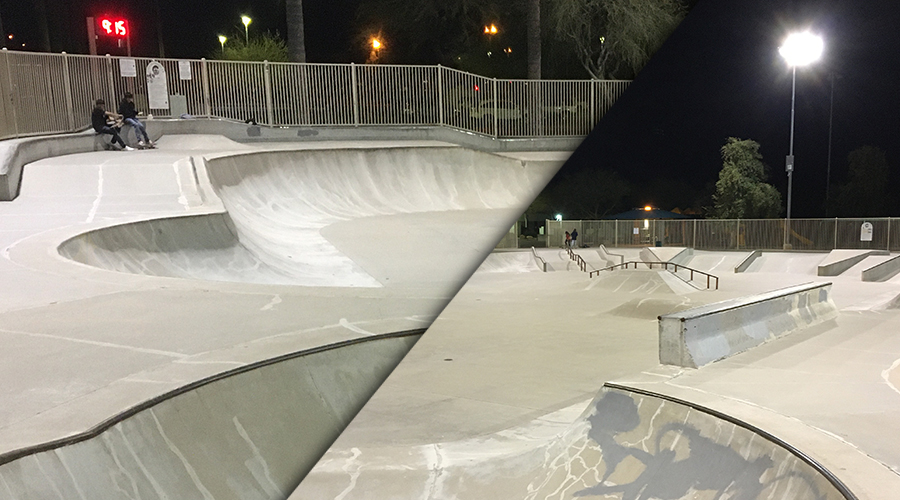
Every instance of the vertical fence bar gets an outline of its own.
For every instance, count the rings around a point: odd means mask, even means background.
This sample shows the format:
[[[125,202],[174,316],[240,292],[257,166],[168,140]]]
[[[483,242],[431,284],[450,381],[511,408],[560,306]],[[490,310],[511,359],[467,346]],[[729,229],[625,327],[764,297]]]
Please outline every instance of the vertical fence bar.
[[[890,251],[890,245],[891,225],[891,220],[889,216],[887,219],[887,236],[886,249],[889,253]]]
[[[357,81],[357,71],[355,63],[351,63],[351,90],[352,100],[353,118],[353,122],[354,126],[359,126],[359,101]]]
[[[67,54],[64,52],[62,53],[63,59],[64,83],[64,88],[68,117],[69,131],[74,131],[76,127],[75,122],[75,116],[73,103],[71,86],[69,68],[69,59]]]
[[[493,135],[495,138],[499,136],[497,111],[498,109],[498,82],[496,78],[492,79],[493,95]]]
[[[696,249],[697,247],[697,219],[693,219],[693,241],[692,248]]]
[[[267,124],[271,126],[275,126],[272,87],[270,65],[269,61],[265,60],[264,63],[264,81]]]
[[[115,109],[115,103],[116,93],[114,87],[114,75],[112,67],[112,58],[108,53],[106,56],[108,79],[108,87],[110,103],[111,109]]]
[[[443,69],[441,65],[437,65],[438,85],[438,105],[439,125],[444,126],[444,98],[443,75]]]
[[[834,242],[832,250],[833,249],[837,249],[838,247],[838,219],[836,216],[834,226]]]
[[[2,50],[6,59],[7,73],[9,88],[9,96],[3,96],[9,99],[12,111],[15,131],[15,136],[19,138],[19,125],[17,105],[15,98],[15,94],[12,79],[12,71],[9,60],[9,52],[5,46]]]
[[[204,113],[208,119],[212,119],[212,112],[210,91],[209,72],[207,60],[204,57],[201,61],[201,76],[202,98]]]

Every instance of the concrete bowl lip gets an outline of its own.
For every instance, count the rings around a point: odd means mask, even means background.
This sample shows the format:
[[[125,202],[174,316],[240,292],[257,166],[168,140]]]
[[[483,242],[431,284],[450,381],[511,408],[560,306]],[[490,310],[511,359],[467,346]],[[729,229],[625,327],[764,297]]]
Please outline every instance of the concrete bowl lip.
[[[96,437],[115,425],[159,404],[201,387],[235,376],[297,358],[334,350],[363,343],[399,338],[419,336],[425,333],[426,327],[355,338],[323,345],[317,347],[286,353],[220,372],[170,390],[118,412],[92,427],[83,431],[46,442],[0,453],[0,466],[28,456],[79,443]]]

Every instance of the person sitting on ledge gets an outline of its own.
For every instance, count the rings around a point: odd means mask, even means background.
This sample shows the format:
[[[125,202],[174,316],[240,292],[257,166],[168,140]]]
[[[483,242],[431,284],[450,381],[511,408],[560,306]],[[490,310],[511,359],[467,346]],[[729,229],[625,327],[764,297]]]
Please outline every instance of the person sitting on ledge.
[[[111,143],[119,144],[122,149],[127,150],[133,150],[133,148],[127,146],[123,140],[119,135],[116,129],[107,122],[110,120],[118,120],[121,116],[110,111],[106,111],[105,106],[105,101],[102,99],[97,99],[91,115],[92,126],[98,134],[103,134],[112,135]]]
[[[139,140],[138,145],[141,147],[154,147],[153,143],[150,139],[146,131],[144,124],[137,119],[137,113],[134,102],[132,92],[126,92],[118,108],[118,114],[122,116],[125,124],[131,125],[135,130],[135,135]],[[143,139],[140,138],[142,135]]]

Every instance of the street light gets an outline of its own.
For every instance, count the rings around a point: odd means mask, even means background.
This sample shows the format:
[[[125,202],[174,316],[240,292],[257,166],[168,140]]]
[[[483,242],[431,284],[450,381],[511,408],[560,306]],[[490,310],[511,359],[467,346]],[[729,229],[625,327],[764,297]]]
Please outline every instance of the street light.
[[[227,40],[227,37],[222,35],[218,35],[218,41],[219,41],[222,48],[223,54],[224,52],[224,45]]]
[[[247,44],[249,45],[249,38],[248,27],[252,20],[251,18],[245,15],[241,15],[241,21],[243,24],[245,28],[245,39]]]
[[[792,69],[791,129],[790,134],[789,153],[786,158],[786,170],[788,177],[788,191],[786,220],[784,234],[783,249],[792,249],[789,238],[790,234],[792,183],[792,175],[794,168],[793,144],[794,138],[796,71],[797,66],[806,66],[818,60],[821,56],[824,46],[822,38],[807,32],[791,34],[779,49],[779,53]]]

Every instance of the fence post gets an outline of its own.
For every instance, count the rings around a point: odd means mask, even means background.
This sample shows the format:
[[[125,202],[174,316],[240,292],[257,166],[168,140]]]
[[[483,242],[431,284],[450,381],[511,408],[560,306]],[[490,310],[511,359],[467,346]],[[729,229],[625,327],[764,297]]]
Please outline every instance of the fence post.
[[[617,218],[614,222],[614,247],[618,247],[618,221]]]
[[[358,99],[357,76],[356,64],[351,62],[351,90],[352,94],[353,122],[354,126],[359,126],[359,104]]]
[[[208,68],[208,64],[206,58],[201,58],[201,80],[203,104],[204,113],[208,119],[212,119],[211,99],[210,90],[210,85]]]
[[[693,221],[693,241],[692,248],[696,249],[697,247],[697,220],[696,217]]]
[[[112,66],[112,58],[110,54],[106,54],[107,68],[108,76],[109,98],[111,103],[110,105],[114,108],[116,101],[117,103],[115,89],[113,81],[114,77]]]
[[[834,234],[834,240],[833,249],[837,249],[838,245],[837,243],[838,239],[838,219],[839,218],[835,217]]]
[[[739,217],[736,221],[735,243],[735,249],[740,249],[740,242],[739,238],[740,228],[740,220]]]
[[[592,81],[590,88],[590,123],[591,129],[595,126],[597,122],[596,117],[596,88],[599,83]]]
[[[498,81],[495,77],[493,80],[493,130],[495,139],[499,135],[498,124],[497,109],[498,111]]]
[[[270,62],[264,59],[264,75],[265,97],[267,124],[271,126],[275,126],[274,116],[273,97],[271,79]]]
[[[70,76],[68,64],[68,56],[66,52],[62,52],[63,59],[64,79],[64,88],[69,124],[69,130],[74,131],[76,127],[75,123],[74,110],[71,88]]]
[[[7,48],[3,46],[2,51],[5,56],[8,82],[9,86],[9,94],[8,98],[12,112],[15,131],[15,136],[19,138],[19,126],[17,114],[17,106],[15,100],[16,93],[13,87],[12,74],[9,59],[9,52]]]
[[[444,126],[444,103],[443,80],[443,69],[441,65],[437,65],[438,77],[438,97],[439,125]]]
[[[887,227],[888,225],[887,234],[887,238],[886,249],[889,253],[890,251],[890,245],[891,225],[891,221],[889,216],[887,219]]]

